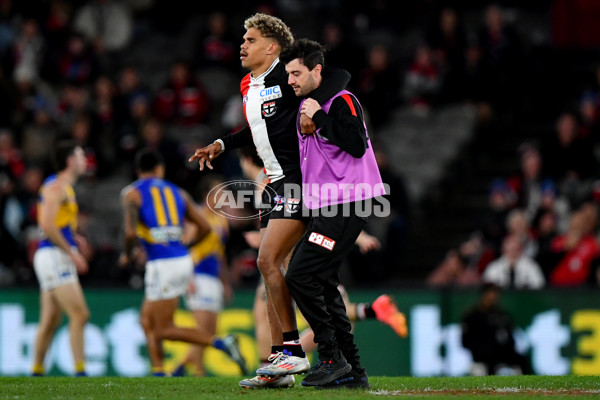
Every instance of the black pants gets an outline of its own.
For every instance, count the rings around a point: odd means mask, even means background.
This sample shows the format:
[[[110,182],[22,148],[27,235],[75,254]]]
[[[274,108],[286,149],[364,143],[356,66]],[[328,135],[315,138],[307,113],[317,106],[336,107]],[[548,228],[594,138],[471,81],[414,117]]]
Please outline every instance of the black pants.
[[[329,217],[319,216],[310,218],[305,235],[296,247],[285,277],[290,292],[300,310],[314,332],[314,339],[318,346],[319,360],[339,359],[340,351],[353,367],[360,368],[358,353],[351,330],[352,326],[348,317],[342,297],[338,289],[340,281],[339,272],[342,260],[348,254],[366,223],[366,219],[356,215],[352,207],[348,216],[343,216],[341,211],[335,216]]]

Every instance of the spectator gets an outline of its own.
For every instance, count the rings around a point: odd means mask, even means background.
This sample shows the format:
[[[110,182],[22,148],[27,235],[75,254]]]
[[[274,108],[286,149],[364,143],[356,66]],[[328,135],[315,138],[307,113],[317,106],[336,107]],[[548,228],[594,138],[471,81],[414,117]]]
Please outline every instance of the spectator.
[[[19,263],[22,263],[24,259],[23,249],[20,241],[20,227],[24,217],[23,213],[18,200],[15,194],[15,185],[14,178],[10,176],[10,171],[3,168],[0,171],[0,274],[6,277],[0,278],[0,282],[8,280],[7,284],[14,280],[14,266]]]
[[[491,5],[486,8],[484,20],[485,24],[484,28],[480,30],[478,40],[482,50],[482,60],[483,67],[486,72],[486,86],[490,92],[492,102],[504,110],[511,108],[515,100],[513,90],[520,81],[523,74],[521,53],[519,39],[511,27],[507,26],[504,19],[503,11],[498,5]]]
[[[58,104],[58,120],[60,128],[66,131],[70,130],[74,122],[80,115],[89,113],[90,109],[90,95],[89,91],[85,86],[73,83],[67,83],[62,89],[60,96],[60,100]]]
[[[556,123],[556,134],[542,141],[542,157],[545,174],[551,177],[562,186],[571,183],[578,184],[590,177],[597,172],[597,162],[594,157],[591,147],[587,145],[578,135],[578,126],[575,117],[569,113],[564,113],[558,119]]]
[[[150,95],[150,90],[141,82],[138,69],[135,67],[130,65],[125,67],[120,71],[117,83],[117,90],[115,100],[115,121],[117,125],[117,130],[121,128],[124,125],[130,123],[133,118],[131,114],[131,105],[133,101],[141,96],[148,99]]]
[[[77,11],[74,20],[74,26],[75,30],[83,34],[89,41],[93,43],[97,53],[101,54],[107,52],[116,52],[124,49],[129,43],[132,33],[132,20],[129,9],[123,3],[112,0],[90,0]]]
[[[397,104],[397,89],[399,85],[396,68],[390,65],[388,49],[383,45],[379,44],[372,47],[368,53],[368,65],[360,72],[359,77],[357,96],[362,99],[363,104],[370,117],[370,121],[374,127],[378,127],[384,124],[388,118],[391,109],[390,104]]]
[[[427,285],[437,287],[463,287],[479,285],[480,281],[480,265],[479,265],[484,248],[483,241],[480,235],[475,234],[460,245],[456,250],[452,249],[447,253],[445,258],[442,262],[426,279]]]
[[[0,67],[0,127],[8,127],[14,123],[14,115],[17,102],[17,91],[13,80],[6,76],[4,67]],[[1,34],[1,27],[0,25],[0,36]]]
[[[519,146],[520,158],[520,170],[518,174],[509,179],[509,185],[515,189],[518,197],[518,205],[526,211],[528,218],[532,218],[536,213],[541,201],[541,195],[540,186],[542,179],[542,161],[540,153],[533,145],[527,143]]]
[[[45,169],[49,169],[50,162],[48,149],[52,148],[53,143],[56,137],[58,127],[55,118],[55,111],[49,103],[41,99],[37,103],[34,111],[33,120],[26,125],[23,132],[22,148],[24,157],[27,163],[39,166]]]
[[[204,122],[208,114],[210,105],[208,95],[200,83],[193,76],[189,66],[186,62],[176,61],[171,67],[169,80],[165,83],[158,93],[155,100],[155,114],[161,122],[166,123],[170,122],[185,126],[189,126]]]
[[[600,144],[600,119],[598,94],[590,91],[584,92],[579,100],[579,116],[581,120],[580,135],[584,139],[595,145]]]
[[[550,265],[545,267],[551,269],[550,278],[550,283],[554,286],[581,286],[589,281],[593,262],[600,254],[600,244],[593,234],[597,221],[597,213],[596,206],[592,204],[588,204],[577,211],[572,215],[571,223],[567,232],[563,235],[556,237],[551,244],[551,250],[558,262],[553,269]]]
[[[467,42],[465,32],[459,24],[459,20],[458,15],[454,9],[450,8],[444,8],[440,14],[439,23],[428,33],[428,46],[434,51],[434,57],[440,65],[445,66],[445,70],[444,85],[441,91],[444,97],[449,100],[455,100],[460,98],[461,87],[463,83],[460,75],[465,63],[464,56]]]
[[[524,254],[522,239],[518,236],[513,234],[507,236],[503,242],[502,253],[501,257],[489,263],[483,274],[482,279],[485,282],[493,283],[502,288],[523,289],[539,289],[543,287],[545,283],[544,275],[538,264],[530,257]]]
[[[521,241],[522,250],[524,255],[532,258],[536,255],[538,250],[536,241],[531,232],[530,223],[524,210],[520,209],[514,209],[509,212],[506,220],[507,236],[512,235],[516,236]]]
[[[74,33],[68,39],[65,47],[60,56],[58,67],[58,77],[61,82],[68,82],[81,85],[90,83],[97,77],[99,70],[98,60],[92,50],[88,45],[81,34]]]
[[[168,138],[164,134],[163,126],[157,119],[151,118],[142,123],[141,130],[141,140],[139,144],[139,149],[147,148],[159,152],[163,158],[166,170],[165,175],[166,179],[179,185],[185,183],[189,173],[183,164],[184,157],[179,151],[177,143]]]
[[[59,83],[57,72],[54,66],[58,66],[61,55],[72,33],[70,22],[72,11],[70,4],[63,0],[52,0],[49,7],[49,13],[43,23],[43,32],[46,39],[46,53],[44,59],[44,69],[41,74],[43,78],[55,84]]]
[[[34,82],[40,75],[40,69],[43,61],[44,41],[43,37],[40,35],[38,23],[33,19],[28,19],[22,24],[20,33],[15,41],[13,50],[14,64],[14,77],[21,77],[25,76]]]
[[[538,253],[535,259],[542,269],[546,282],[550,281],[551,268],[556,264],[556,258],[552,251],[552,242],[558,234],[557,225],[558,216],[551,210],[541,210],[534,221],[534,227],[537,237],[538,249]]]
[[[327,54],[328,64],[337,67],[343,67],[348,70],[353,77],[359,77],[359,71],[365,66],[365,61],[362,55],[363,51],[359,47],[354,41],[348,40],[341,26],[337,22],[329,21],[324,25],[322,35],[322,40],[327,49]],[[352,80],[349,85],[353,85]]]
[[[462,345],[471,352],[474,363],[471,371],[471,375],[481,375],[496,374],[501,368],[506,366],[513,367],[518,373],[531,374],[532,372],[529,360],[515,350],[515,343],[513,335],[513,326],[510,315],[499,306],[501,289],[493,283],[487,283],[482,286],[479,299],[475,306],[466,312],[461,319],[462,335]]]
[[[479,230],[482,234],[486,242],[496,254],[500,247],[503,239],[507,233],[507,228],[506,224],[508,213],[514,206],[516,202],[516,197],[515,193],[505,180],[501,179],[496,179],[489,185],[488,200],[489,208],[479,223]]]
[[[4,129],[0,130],[0,171],[5,172],[7,175],[9,180],[16,179],[20,179],[24,174],[26,167],[20,149],[15,145],[13,135],[11,131]],[[12,181],[11,183],[11,192],[12,190]]]
[[[225,68],[235,73],[239,67],[238,52],[237,42],[235,39],[228,26],[227,16],[221,12],[214,12],[208,18],[207,25],[207,29],[201,33],[197,44],[198,66],[203,68],[212,67]]]
[[[405,98],[413,107],[425,110],[429,109],[436,100],[438,94],[442,83],[442,77],[438,65],[436,65],[431,49],[426,46],[422,45],[417,48],[415,58],[408,70],[405,76],[404,88]]]

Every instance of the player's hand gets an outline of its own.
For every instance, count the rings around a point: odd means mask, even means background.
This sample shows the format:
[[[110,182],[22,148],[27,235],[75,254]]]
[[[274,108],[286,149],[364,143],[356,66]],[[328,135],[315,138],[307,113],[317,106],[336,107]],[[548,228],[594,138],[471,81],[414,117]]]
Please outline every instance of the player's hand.
[[[194,154],[190,157],[188,161],[191,162],[198,160],[199,162],[199,170],[203,172],[205,164],[210,170],[214,169],[210,162],[221,154],[222,150],[220,143],[212,143],[212,144],[203,148],[196,150]]]
[[[188,293],[193,295],[194,294],[196,293],[196,287],[194,283],[194,279],[190,279],[190,280],[188,284],[188,290],[187,288]]]
[[[321,110],[321,107],[319,103],[315,100],[311,98],[307,98],[302,105],[302,106],[300,113],[305,115],[309,118],[312,119],[315,113],[319,110]]]
[[[243,233],[244,238],[249,246],[252,248],[257,249],[260,247],[261,240],[261,236],[259,231],[249,231]]]
[[[380,249],[381,245],[380,241],[375,237],[363,231],[362,230],[355,242],[359,247],[360,253],[365,254],[370,251]]]
[[[88,272],[89,268],[88,264],[84,257],[78,252],[74,251],[76,252],[71,252],[70,257],[74,264],[79,274],[85,274]]]
[[[301,114],[300,119],[300,129],[301,133],[305,135],[314,134],[316,130],[316,126],[314,122],[314,121],[304,114]]]
[[[93,250],[91,246],[85,237],[79,234],[75,234],[74,236],[74,240],[76,244],[80,254],[87,260],[92,260]]]
[[[118,265],[120,268],[124,268],[128,267],[129,263],[131,262],[129,258],[126,253],[125,254],[124,252],[120,254],[118,261]]]

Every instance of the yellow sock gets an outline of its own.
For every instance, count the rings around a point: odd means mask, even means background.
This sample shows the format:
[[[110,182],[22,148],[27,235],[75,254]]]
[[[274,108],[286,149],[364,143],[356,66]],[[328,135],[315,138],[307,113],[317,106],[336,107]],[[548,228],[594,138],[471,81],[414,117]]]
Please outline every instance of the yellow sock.
[[[42,363],[35,363],[32,369],[32,372],[35,374],[42,374],[42,376],[45,372],[45,369]]]
[[[75,371],[76,373],[80,373],[85,371],[85,362],[83,361],[77,361],[75,365]]]
[[[161,367],[152,367],[152,373],[160,373],[164,372],[162,365]]]

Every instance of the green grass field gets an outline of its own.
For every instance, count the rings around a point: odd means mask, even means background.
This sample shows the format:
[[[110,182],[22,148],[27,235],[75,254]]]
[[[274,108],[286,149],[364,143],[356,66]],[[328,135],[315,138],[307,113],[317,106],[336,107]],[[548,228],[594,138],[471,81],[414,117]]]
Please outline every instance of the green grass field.
[[[92,400],[115,399],[249,399],[257,398],[264,399],[298,398],[305,399],[338,399],[391,398],[403,396],[432,399],[452,397],[471,398],[544,398],[550,397],[587,398],[600,398],[600,377],[550,376],[532,376],[498,377],[433,378],[387,377],[370,377],[371,390],[321,390],[301,387],[297,378],[297,385],[291,389],[267,390],[250,390],[239,388],[237,384],[240,378],[119,378],[115,377],[85,378],[52,377],[36,378],[23,377],[13,378],[0,378],[0,399],[71,399]]]

